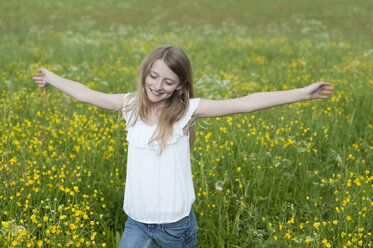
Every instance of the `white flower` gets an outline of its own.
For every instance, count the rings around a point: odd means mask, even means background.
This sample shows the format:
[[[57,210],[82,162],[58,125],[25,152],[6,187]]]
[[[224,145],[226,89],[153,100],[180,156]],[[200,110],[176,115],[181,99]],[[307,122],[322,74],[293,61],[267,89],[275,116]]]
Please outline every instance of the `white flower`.
[[[220,191],[224,190],[223,189],[223,186],[224,182],[222,181],[217,181],[215,184],[215,188]]]

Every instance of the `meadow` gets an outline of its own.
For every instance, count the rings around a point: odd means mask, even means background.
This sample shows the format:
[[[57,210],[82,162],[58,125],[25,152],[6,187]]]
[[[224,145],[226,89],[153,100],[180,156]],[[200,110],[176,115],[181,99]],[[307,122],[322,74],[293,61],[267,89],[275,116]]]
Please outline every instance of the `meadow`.
[[[0,1],[0,188],[0,247],[117,247],[127,218],[122,209],[125,182],[127,144],[124,121],[118,123],[118,114],[80,103],[51,87],[40,89],[31,80],[39,67],[45,67],[62,76],[85,84],[93,89],[109,93],[124,93],[136,90],[137,71],[143,58],[156,47],[163,44],[178,44],[187,54],[193,64],[195,97],[218,99],[240,97],[254,92],[284,90],[302,87],[316,81],[330,81],[335,89],[329,99],[296,103],[251,113],[199,121],[196,126],[196,141],[192,157],[192,168],[196,197],[193,207],[197,217],[199,247],[373,247],[373,214],[373,3],[369,1],[330,0],[326,1],[265,0],[258,3],[254,1],[212,1],[204,0],[179,2],[161,1],[49,1]]]

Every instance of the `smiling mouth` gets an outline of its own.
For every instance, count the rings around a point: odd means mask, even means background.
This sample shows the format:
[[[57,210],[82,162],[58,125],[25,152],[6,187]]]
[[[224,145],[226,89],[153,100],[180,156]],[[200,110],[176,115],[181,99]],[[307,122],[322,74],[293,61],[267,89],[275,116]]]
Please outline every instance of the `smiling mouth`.
[[[152,93],[156,96],[159,96],[163,94],[161,93],[160,93],[149,88]]]

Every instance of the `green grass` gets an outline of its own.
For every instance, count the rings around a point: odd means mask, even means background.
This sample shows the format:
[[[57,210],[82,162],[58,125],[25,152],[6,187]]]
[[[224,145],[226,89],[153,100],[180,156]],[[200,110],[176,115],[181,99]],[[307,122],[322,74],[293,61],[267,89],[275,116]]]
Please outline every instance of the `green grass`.
[[[193,206],[200,229],[198,233],[199,247],[330,247],[372,247],[372,219],[373,97],[372,3],[368,1],[283,1],[194,1],[182,2],[160,1],[98,1],[66,1],[62,3],[55,1],[4,1],[0,3],[0,108],[2,112],[0,124],[0,219],[0,247],[90,247],[116,247],[127,218],[122,210],[127,146],[123,122],[117,124],[117,114],[79,103],[50,87],[44,91],[36,87],[31,79],[38,68],[44,66],[63,76],[83,83],[96,90],[115,93],[135,91],[138,66],[146,54],[161,44],[177,44],[185,50],[192,62],[196,97],[219,99],[237,97],[260,91],[282,90],[305,86],[314,81],[330,81],[336,90],[328,100],[298,103],[247,114],[208,120],[197,126],[197,141],[193,152],[192,167],[197,198]],[[219,180],[224,183],[221,191],[214,186]],[[26,231],[17,231],[21,225]]]
[[[363,0],[349,1],[345,0],[313,1],[282,0],[276,1],[271,0],[257,1],[250,0],[244,1],[212,1],[208,0],[192,1],[136,1],[132,0],[126,1],[111,0],[94,3],[86,0],[75,1],[69,0],[63,2],[34,0],[35,1],[6,1],[1,3],[1,26],[3,31],[8,32],[22,33],[27,32],[31,28],[49,29],[66,31],[67,29],[85,31],[94,29],[106,30],[111,27],[120,25],[149,26],[160,26],[164,27],[169,25],[186,26],[197,26],[209,24],[218,27],[225,23],[232,23],[249,28],[251,30],[262,34],[272,30],[276,32],[293,32],[297,36],[307,22],[314,26],[308,31],[313,33],[321,30],[330,33],[336,32],[346,38],[372,38],[372,21],[371,14],[373,10],[373,3]]]

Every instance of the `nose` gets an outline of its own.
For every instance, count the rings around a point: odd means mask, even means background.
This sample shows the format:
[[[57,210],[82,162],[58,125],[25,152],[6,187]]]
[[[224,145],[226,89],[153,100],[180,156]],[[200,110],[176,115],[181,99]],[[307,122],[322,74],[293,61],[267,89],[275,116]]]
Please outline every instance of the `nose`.
[[[162,80],[160,79],[159,78],[155,84],[154,83],[155,90],[158,90],[156,91],[161,90],[162,86]]]

